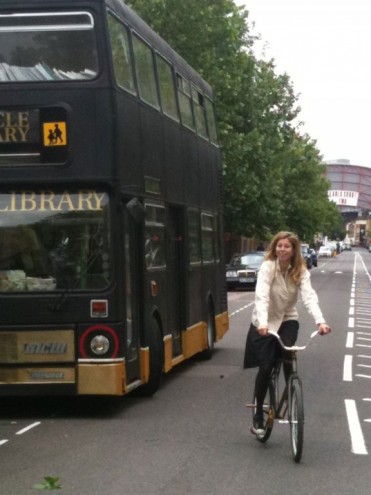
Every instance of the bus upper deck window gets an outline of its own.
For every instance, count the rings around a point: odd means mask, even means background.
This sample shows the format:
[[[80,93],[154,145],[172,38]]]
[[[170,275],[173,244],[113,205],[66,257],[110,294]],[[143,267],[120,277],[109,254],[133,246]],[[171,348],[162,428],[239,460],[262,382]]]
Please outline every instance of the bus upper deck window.
[[[154,107],[158,109],[159,105],[156,83],[153,55],[152,48],[143,41],[137,36],[133,34],[133,44],[135,64],[138,85],[139,95],[142,100]]]
[[[111,45],[112,57],[116,81],[118,86],[134,94],[136,93],[134,82],[134,78],[132,66],[132,61],[130,51],[129,37],[127,28],[117,19],[112,14],[108,14],[108,23]]]
[[[182,124],[190,129],[195,130],[195,126],[193,117],[191,99],[191,91],[189,82],[179,74],[177,74],[177,84],[179,104]]]
[[[0,82],[36,82],[91,79],[97,76],[98,70],[98,61],[93,16],[88,12],[45,12],[36,14],[30,13],[0,15]]]
[[[217,144],[218,144],[218,140],[216,122],[213,105],[211,101],[207,98],[205,98],[205,103],[207,122],[208,127],[209,137],[212,143]]]
[[[196,126],[197,133],[202,137],[207,139],[208,135],[207,134],[206,120],[205,115],[204,98],[201,92],[196,88],[192,85],[192,96],[194,112],[195,116]]]

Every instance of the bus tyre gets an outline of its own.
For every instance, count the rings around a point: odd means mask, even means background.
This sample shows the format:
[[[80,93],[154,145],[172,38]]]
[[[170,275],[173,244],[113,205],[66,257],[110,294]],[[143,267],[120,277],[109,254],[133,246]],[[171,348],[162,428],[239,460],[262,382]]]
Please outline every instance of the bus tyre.
[[[140,395],[150,397],[157,391],[161,384],[163,372],[164,356],[163,340],[159,324],[156,318],[152,318],[151,331],[149,338],[149,361],[150,359],[149,368],[149,381],[140,388]]]
[[[215,322],[214,311],[213,311],[211,303],[209,303],[207,322],[207,347],[203,352],[202,350],[201,355],[202,359],[209,360],[211,359],[214,351],[215,333]]]

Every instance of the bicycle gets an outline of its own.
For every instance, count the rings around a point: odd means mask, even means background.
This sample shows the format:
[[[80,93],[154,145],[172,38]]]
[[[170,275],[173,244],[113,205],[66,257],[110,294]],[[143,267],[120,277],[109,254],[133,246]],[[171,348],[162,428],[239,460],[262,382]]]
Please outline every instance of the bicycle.
[[[279,379],[283,360],[278,360],[273,369],[270,378],[266,396],[263,405],[264,427],[264,433],[258,435],[252,426],[251,432],[255,434],[258,441],[263,443],[267,441],[271,434],[275,420],[279,420],[290,425],[290,434],[292,454],[294,461],[298,463],[302,457],[304,434],[304,414],[303,391],[302,383],[297,370],[297,352],[306,349],[310,342],[319,333],[316,329],[311,335],[307,343],[302,346],[293,346],[289,347],[284,344],[277,332],[268,332],[269,335],[273,335],[278,341],[283,349],[292,353],[292,370],[281,395]],[[256,407],[255,392],[254,394],[253,403],[246,406],[253,409],[253,418],[254,418]]]

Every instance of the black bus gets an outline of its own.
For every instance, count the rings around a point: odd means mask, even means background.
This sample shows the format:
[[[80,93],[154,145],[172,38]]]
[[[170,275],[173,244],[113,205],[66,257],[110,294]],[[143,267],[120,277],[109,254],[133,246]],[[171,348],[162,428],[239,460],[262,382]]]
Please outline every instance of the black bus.
[[[210,358],[214,345],[228,330],[228,320],[223,253],[221,158],[213,109],[213,94],[208,84],[162,39],[120,0],[0,0],[0,391],[0,395],[94,394],[123,395],[138,387],[147,395],[157,390],[163,373],[197,353]]]

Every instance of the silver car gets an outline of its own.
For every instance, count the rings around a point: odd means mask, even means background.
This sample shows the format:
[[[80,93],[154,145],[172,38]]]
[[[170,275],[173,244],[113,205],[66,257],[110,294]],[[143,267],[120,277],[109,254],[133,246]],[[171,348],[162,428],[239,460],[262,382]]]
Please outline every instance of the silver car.
[[[255,288],[258,272],[263,261],[265,253],[260,251],[256,252],[251,252],[233,255],[233,256],[226,270],[227,290],[239,288]]]

